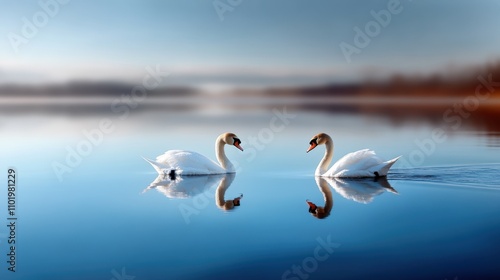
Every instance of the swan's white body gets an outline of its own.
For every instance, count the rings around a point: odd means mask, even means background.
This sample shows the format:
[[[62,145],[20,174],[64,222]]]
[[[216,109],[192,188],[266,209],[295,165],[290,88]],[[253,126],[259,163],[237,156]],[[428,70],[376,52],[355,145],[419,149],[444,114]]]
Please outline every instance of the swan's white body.
[[[315,171],[315,176],[329,177],[348,178],[375,177],[386,176],[391,166],[400,158],[398,157],[388,161],[384,161],[377,157],[374,151],[367,149],[365,149],[350,153],[346,155],[336,162],[332,167],[328,169],[333,157],[333,140],[326,134],[322,133],[315,136],[311,142],[311,146],[308,151],[312,150],[318,145],[325,144],[326,148],[325,154]]]
[[[149,162],[158,173],[162,175],[170,174],[170,172],[174,171],[176,175],[206,175],[221,174],[234,173],[235,169],[233,165],[226,156],[224,150],[224,145],[229,144],[234,145],[241,150],[243,149],[239,146],[240,140],[232,133],[222,134],[217,138],[215,148],[217,158],[220,164],[218,164],[212,160],[196,152],[181,150],[170,150],[157,157],[155,161],[144,158],[145,160]]]
[[[177,175],[207,175],[216,174],[235,173],[234,168],[231,163],[226,170],[212,160],[196,152],[181,150],[170,150],[157,157],[155,161],[144,159],[152,165],[159,174],[167,174],[173,169]]]
[[[333,177],[376,177],[375,172],[379,174],[378,176],[386,176],[390,168],[400,157],[384,162],[378,157],[376,155],[374,151],[367,149],[357,151],[347,154],[336,162],[335,162],[333,166],[325,172],[321,174],[321,168],[317,169],[315,174],[316,176]]]

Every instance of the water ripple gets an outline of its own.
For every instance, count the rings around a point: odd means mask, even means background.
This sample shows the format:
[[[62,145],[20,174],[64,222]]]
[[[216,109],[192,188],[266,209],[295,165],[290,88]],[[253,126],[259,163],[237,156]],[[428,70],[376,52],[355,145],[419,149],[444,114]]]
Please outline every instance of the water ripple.
[[[449,166],[427,167],[407,169],[396,169],[388,175],[390,180],[417,181],[431,183],[439,183],[460,186],[477,187],[489,189],[495,189],[500,190],[499,178],[500,172],[500,164],[483,164],[479,165],[469,165]]]

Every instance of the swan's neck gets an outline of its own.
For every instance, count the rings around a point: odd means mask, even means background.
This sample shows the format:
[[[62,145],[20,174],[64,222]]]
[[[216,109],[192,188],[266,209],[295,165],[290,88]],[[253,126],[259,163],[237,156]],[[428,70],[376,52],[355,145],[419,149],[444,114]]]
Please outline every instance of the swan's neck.
[[[232,169],[232,165],[228,158],[226,157],[224,149],[225,142],[223,141],[221,137],[220,137],[216,139],[215,150],[217,159],[222,168],[226,170]]]
[[[331,162],[333,157],[333,152],[334,148],[333,147],[333,143],[332,139],[328,136],[326,143],[325,142],[326,150],[324,156],[317,167],[315,174],[316,176],[320,176],[326,173]]]
[[[324,199],[325,203],[324,208],[326,213],[329,213],[331,210],[333,206],[333,201],[332,192],[328,184],[325,179],[321,178],[320,179],[320,191],[322,192]]]
[[[226,178],[224,177],[221,181],[219,185],[216,190],[215,199],[216,197],[216,203],[218,207],[223,208],[226,202],[225,199],[225,194],[227,187]]]
[[[217,187],[215,196],[216,204],[220,209],[227,210],[233,209],[235,206],[234,202],[237,198],[233,200],[225,200],[225,193],[231,184],[234,178],[234,174],[233,176],[229,175],[223,177],[218,187]],[[239,198],[243,198],[241,194]]]

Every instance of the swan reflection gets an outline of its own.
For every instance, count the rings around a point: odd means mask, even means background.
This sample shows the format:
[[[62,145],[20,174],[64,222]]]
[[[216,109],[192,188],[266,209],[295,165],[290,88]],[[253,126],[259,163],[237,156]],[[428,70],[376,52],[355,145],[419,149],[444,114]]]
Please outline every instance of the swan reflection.
[[[390,192],[395,194],[399,194],[390,184],[385,177],[380,177],[374,179],[360,178],[356,179],[338,178],[324,178],[336,192],[345,198],[359,203],[366,204],[371,203],[375,197],[385,192]]]
[[[345,198],[360,203],[367,204],[373,201],[374,197],[388,191],[397,194],[399,193],[389,184],[386,178],[382,177],[374,179],[345,179],[321,177],[315,177],[316,183],[320,191],[323,195],[324,201],[324,206],[319,206],[308,200],[306,201],[309,207],[309,211],[315,218],[322,219],[328,217],[333,207],[333,200],[332,193],[330,186],[339,194]]]
[[[221,210],[231,210],[236,206],[240,206],[240,201],[243,196],[242,194],[232,199],[226,200],[225,197],[225,193],[232,183],[235,177],[235,173],[231,174],[210,175],[202,176],[173,176],[159,175],[142,193],[155,189],[164,195],[169,198],[180,199],[192,198],[201,194],[210,195],[209,190],[216,186],[217,186],[214,196],[215,196],[215,203]]]
[[[225,210],[230,210],[234,208],[236,206],[240,206],[240,201],[243,196],[243,194],[241,194],[233,199],[227,200],[225,198],[225,193],[226,191],[230,186],[233,180],[234,180],[235,174],[228,174],[224,176],[223,176],[216,190],[215,196],[215,200],[216,204],[220,209]]]
[[[324,206],[318,206],[312,202],[308,200],[306,200],[306,201],[309,206],[309,212],[315,217],[319,219],[322,219],[328,217],[330,213],[333,206],[333,202],[332,193],[330,188],[327,182],[324,178],[320,177],[315,177],[316,181],[316,185],[317,184],[320,191],[323,195],[324,201]]]

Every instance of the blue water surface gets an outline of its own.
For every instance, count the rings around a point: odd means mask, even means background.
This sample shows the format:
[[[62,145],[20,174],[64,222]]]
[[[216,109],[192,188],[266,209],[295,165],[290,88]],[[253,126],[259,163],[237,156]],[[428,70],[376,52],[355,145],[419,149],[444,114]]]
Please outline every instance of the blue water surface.
[[[306,154],[310,137],[319,132],[328,132],[335,141],[335,160],[346,153],[363,148],[372,148],[383,158],[388,159],[401,155],[409,161],[409,155],[418,148],[414,141],[427,138],[433,128],[430,124],[393,126],[384,121],[346,115],[309,114],[297,112],[297,116],[281,130],[265,136],[261,131],[269,127],[270,113],[226,119],[216,115],[170,119],[168,114],[161,115],[165,122],[156,122],[159,116],[141,115],[116,123],[116,131],[107,135],[70,171],[58,177],[53,167],[54,162],[65,163],[69,150],[83,140],[82,129],[92,130],[101,118],[70,120],[47,117],[37,137],[11,137],[1,153],[9,160],[1,167],[15,167],[18,174],[17,207],[17,272],[7,272],[6,256],[7,229],[0,230],[2,259],[1,279],[338,279],[500,279],[500,222],[499,149],[480,132],[472,129],[450,132],[445,143],[436,143],[434,151],[412,165],[395,164],[387,180],[319,180],[312,176],[324,150],[322,146]],[[227,185],[220,185],[224,176],[197,178],[179,178],[173,182],[166,178],[160,178],[142,156],[151,158],[169,149],[195,150],[215,160],[213,148],[215,136],[226,131],[236,132],[241,139],[245,152],[226,146],[227,156],[241,168]],[[325,209],[323,215],[311,214],[307,200]],[[231,201],[241,196],[240,206],[231,206]],[[28,126],[33,123],[27,118],[19,120]],[[2,211],[2,220],[6,222],[6,211]],[[2,191],[2,206],[7,193]],[[261,139],[257,145],[251,138]]]

